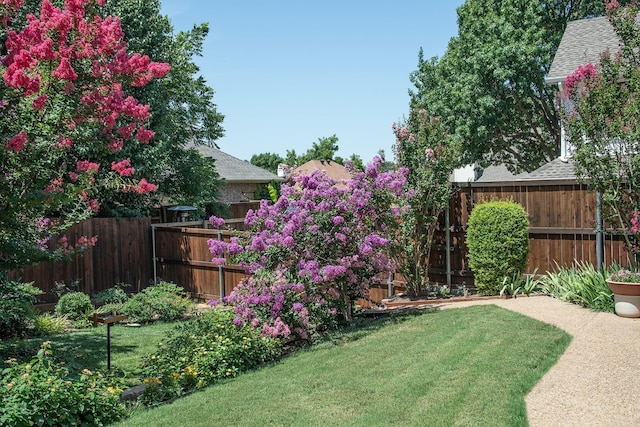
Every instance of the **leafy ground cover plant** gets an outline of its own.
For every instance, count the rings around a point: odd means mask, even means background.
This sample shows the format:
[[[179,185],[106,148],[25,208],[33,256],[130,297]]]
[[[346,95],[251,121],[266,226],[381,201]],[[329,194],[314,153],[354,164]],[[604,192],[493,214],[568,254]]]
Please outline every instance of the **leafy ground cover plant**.
[[[173,283],[165,282],[160,282],[143,290],[126,301],[122,307],[122,312],[129,316],[129,321],[133,321],[141,323],[146,323],[157,320],[162,321],[172,321],[182,319],[187,313],[191,306],[191,302],[185,295],[183,288]]]
[[[222,379],[235,377],[240,373],[274,359],[280,355],[280,343],[277,339],[261,336],[260,331],[247,324],[239,325],[233,322],[235,315],[231,310],[212,310],[178,326],[160,346],[154,354],[145,358],[143,370],[147,387],[142,397],[143,402],[150,405],[178,397],[209,385]]]
[[[108,378],[99,373],[85,369],[79,372],[72,372],[54,361],[49,341],[45,342],[31,362],[19,363],[9,360],[9,366],[1,371],[1,384],[3,392],[0,396],[0,425],[15,426],[51,425],[64,426],[92,425],[103,426],[118,420],[126,415],[125,404],[119,399],[121,391],[115,378]]]
[[[37,295],[42,294],[41,290],[33,286],[33,283],[23,283],[19,281],[10,280],[0,274],[0,340],[13,337],[23,337],[29,334],[33,327],[33,322],[37,316],[33,306],[37,301]]]

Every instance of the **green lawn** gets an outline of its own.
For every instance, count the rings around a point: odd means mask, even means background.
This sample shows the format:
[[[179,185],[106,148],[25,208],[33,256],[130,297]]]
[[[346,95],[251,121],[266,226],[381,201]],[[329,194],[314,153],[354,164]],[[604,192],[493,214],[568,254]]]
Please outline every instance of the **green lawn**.
[[[363,333],[347,335],[342,339],[291,355],[278,363],[240,376],[164,406],[149,410],[140,410],[119,426],[312,426],[377,425],[454,426],[527,426],[524,397],[565,350],[571,337],[557,328],[495,306],[476,306],[467,308],[431,312]]]

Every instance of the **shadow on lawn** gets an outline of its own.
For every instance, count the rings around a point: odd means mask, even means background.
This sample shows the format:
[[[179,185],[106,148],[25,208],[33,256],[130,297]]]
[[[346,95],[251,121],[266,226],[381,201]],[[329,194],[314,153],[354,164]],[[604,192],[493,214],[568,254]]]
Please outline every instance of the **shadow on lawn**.
[[[50,340],[55,360],[63,362],[71,369],[78,369],[87,368],[91,370],[98,369],[105,372],[107,364],[107,326],[91,329],[42,337],[36,337],[19,340],[12,340],[4,342],[0,345],[0,367],[4,364],[7,359],[14,358],[19,362],[28,362],[36,355],[42,343]],[[137,346],[119,342],[120,335],[111,330],[111,349],[112,367],[115,359],[135,352]]]
[[[329,335],[320,345],[329,343],[335,345],[342,345],[357,340],[370,334],[390,324],[395,324],[400,323],[418,316],[436,313],[440,310],[438,306],[432,305],[433,306],[407,307],[388,309],[366,309],[356,313],[352,322],[335,332]]]

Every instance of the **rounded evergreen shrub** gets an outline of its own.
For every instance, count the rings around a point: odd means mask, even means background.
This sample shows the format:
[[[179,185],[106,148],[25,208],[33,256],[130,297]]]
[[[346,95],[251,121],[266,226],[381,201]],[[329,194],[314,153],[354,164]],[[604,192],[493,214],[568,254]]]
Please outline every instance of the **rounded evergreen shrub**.
[[[528,240],[528,222],[527,213],[521,205],[512,201],[491,201],[480,203],[474,207],[469,218],[466,241],[469,253],[469,265],[474,274],[476,288],[480,294],[499,294],[503,278],[519,277],[526,267],[529,253]]]
[[[189,299],[185,296],[183,288],[175,284],[168,282],[161,282],[145,289],[127,300],[122,307],[122,312],[128,316],[130,320],[145,323],[157,320],[164,321],[172,321],[181,319],[186,315],[191,304]]]
[[[89,322],[88,318],[94,310],[94,307],[89,296],[82,292],[71,292],[61,296],[55,308],[55,314],[58,316],[63,316],[73,322],[76,327],[84,326],[88,326]]]

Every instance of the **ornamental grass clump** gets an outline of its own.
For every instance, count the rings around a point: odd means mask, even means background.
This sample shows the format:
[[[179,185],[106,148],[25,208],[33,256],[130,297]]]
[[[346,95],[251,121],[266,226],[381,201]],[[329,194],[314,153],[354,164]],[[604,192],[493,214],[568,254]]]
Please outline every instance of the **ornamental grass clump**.
[[[614,312],[614,299],[613,294],[606,282],[607,277],[616,274],[617,267],[615,266],[599,271],[592,265],[584,262],[578,262],[571,266],[565,267],[556,266],[556,268],[541,278],[540,283],[544,291],[557,299],[580,305],[597,311]]]
[[[320,172],[294,178],[294,185],[282,185],[280,198],[273,205],[264,199],[257,210],[248,212],[245,219],[248,230],[232,237],[228,243],[212,239],[208,243],[215,264],[223,264],[229,260],[243,266],[251,277],[221,302],[234,306],[236,324],[249,324],[262,331],[264,336],[278,337],[288,340],[296,338],[305,340],[328,329],[337,317],[349,322],[351,318],[353,306],[358,298],[368,298],[369,287],[382,272],[385,276],[396,268],[388,253],[390,239],[396,235],[397,220],[405,206],[402,202],[406,181],[406,169],[389,172],[381,172],[381,159],[376,156],[363,173],[352,172],[352,180],[338,183]],[[224,220],[212,216],[211,221],[215,227],[222,227]]]

